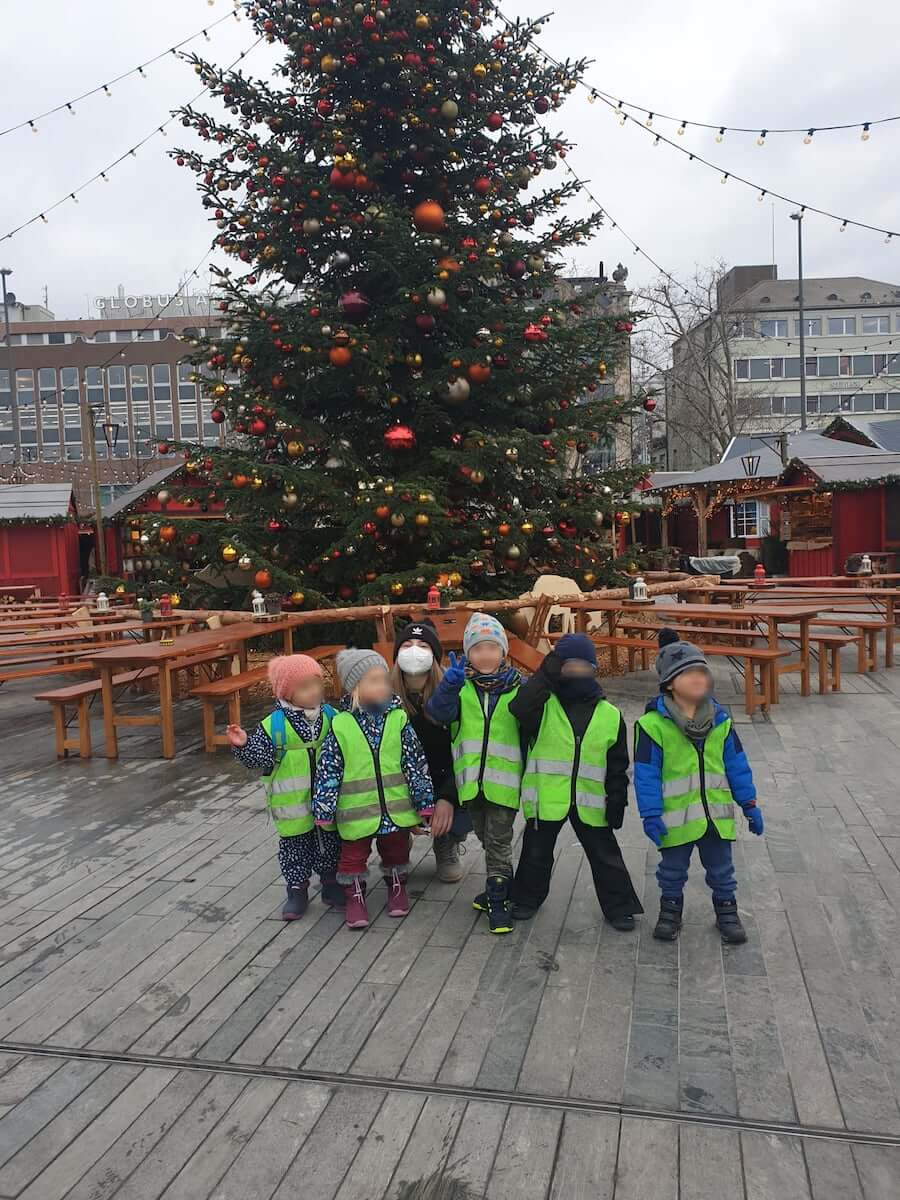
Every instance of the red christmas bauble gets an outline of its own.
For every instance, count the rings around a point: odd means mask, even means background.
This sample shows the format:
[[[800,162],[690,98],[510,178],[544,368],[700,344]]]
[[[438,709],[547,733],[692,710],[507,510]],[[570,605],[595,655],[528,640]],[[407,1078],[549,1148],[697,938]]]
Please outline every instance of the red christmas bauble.
[[[506,270],[509,277],[515,279],[519,279],[523,277],[526,271],[526,265],[523,260],[519,259],[510,262],[507,266]]]
[[[339,305],[344,316],[352,321],[360,321],[365,319],[369,312],[371,307],[369,299],[359,290],[354,289],[346,292],[340,297]]]
[[[435,328],[435,318],[430,314],[424,313],[416,314],[415,321],[416,327],[420,332],[429,333]]]
[[[158,455],[167,455],[170,450],[168,443],[164,442],[160,442],[157,447]]]
[[[628,321],[618,321],[615,325],[615,331],[629,333],[633,331],[633,323]]]
[[[539,97],[535,100],[534,105],[535,111],[540,114],[545,114],[549,109],[550,103],[547,97]]]
[[[548,341],[548,335],[542,326],[532,322],[527,325],[523,332],[523,337],[525,341],[535,344]]]
[[[383,436],[383,441],[386,448],[394,452],[407,452],[413,450],[416,445],[416,435],[410,426],[402,424],[398,424],[387,429]]]
[[[430,233],[437,233],[443,230],[445,222],[445,214],[443,208],[434,201],[429,200],[418,203],[413,211],[414,224],[419,231]]]
[[[223,423],[226,419],[226,413],[220,408],[216,407],[211,410],[210,414],[210,418],[214,423],[219,424]]]
[[[643,406],[646,412],[653,412],[657,406],[657,402],[652,396],[648,396],[644,401]]]
[[[503,126],[503,118],[501,114],[497,112],[492,112],[487,116],[486,123],[488,128],[493,131],[497,131]]]
[[[354,188],[356,181],[356,171],[342,171],[339,167],[335,166],[330,173],[329,180],[330,184],[335,190],[342,191],[348,191]]]
[[[186,546],[191,547],[196,547],[200,541],[200,533],[192,532],[185,535],[184,540]]]
[[[267,426],[265,421],[260,418],[255,418],[250,424],[250,431],[254,436],[261,437],[267,433]]]
[[[262,569],[257,571],[254,577],[254,583],[257,588],[263,590],[268,589],[272,583],[272,577],[270,572],[266,569]]]
[[[491,181],[487,176],[476,177],[473,183],[473,190],[479,195],[485,195],[491,190]]]

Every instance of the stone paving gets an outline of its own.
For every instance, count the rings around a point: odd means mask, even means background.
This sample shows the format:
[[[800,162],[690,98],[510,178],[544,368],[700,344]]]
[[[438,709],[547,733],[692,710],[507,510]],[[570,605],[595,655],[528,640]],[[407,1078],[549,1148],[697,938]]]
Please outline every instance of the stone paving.
[[[179,757],[164,763],[139,730],[122,738],[120,763],[53,759],[50,715],[19,686],[0,693],[0,1197],[27,1200],[294,1200],[428,1200],[532,1200],[896,1200],[900,1193],[900,702],[900,671],[856,676],[849,661],[842,694],[804,699],[787,690],[771,719],[736,717],[756,774],[767,826],[764,840],[742,831],[736,849],[747,946],[721,946],[701,874],[692,874],[680,943],[654,943],[655,856],[631,807],[622,834],[623,851],[648,911],[635,934],[618,934],[602,922],[575,836],[562,836],[550,898],[536,919],[507,938],[492,938],[470,904],[483,882],[483,858],[472,843],[459,886],[436,882],[425,839],[417,839],[411,916],[400,922],[386,918],[381,885],[371,895],[377,917],[365,932],[350,932],[318,903],[294,926],[277,920],[282,893],[270,830],[253,780],[224,753],[209,758],[199,749],[199,715],[192,703],[179,706]],[[654,686],[652,675],[608,681],[610,697],[634,720]],[[719,698],[739,703],[735,675],[717,666]]]

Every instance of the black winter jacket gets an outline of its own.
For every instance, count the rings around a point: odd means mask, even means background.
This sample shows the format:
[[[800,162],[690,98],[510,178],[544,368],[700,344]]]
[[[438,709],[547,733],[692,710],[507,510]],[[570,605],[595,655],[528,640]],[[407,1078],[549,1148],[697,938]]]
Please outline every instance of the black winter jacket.
[[[517,695],[510,705],[510,711],[518,721],[524,737],[531,743],[537,738],[546,702],[552,693],[560,700],[577,738],[585,733],[598,701],[566,701],[559,695],[558,686],[562,661],[552,652],[545,657],[538,671],[521,686]],[[614,829],[621,829],[628,800],[628,773],[630,762],[628,748],[627,731],[624,718],[620,716],[619,732],[615,743],[608,751],[606,773],[607,813],[610,826]],[[605,696],[601,688],[599,699]]]

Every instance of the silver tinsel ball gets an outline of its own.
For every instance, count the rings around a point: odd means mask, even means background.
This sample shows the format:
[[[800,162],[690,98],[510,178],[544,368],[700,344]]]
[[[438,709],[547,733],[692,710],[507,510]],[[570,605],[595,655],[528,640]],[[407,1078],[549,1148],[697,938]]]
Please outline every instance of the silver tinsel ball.
[[[333,267],[340,269],[346,269],[350,264],[350,255],[344,251],[336,251],[331,258],[331,263]]]

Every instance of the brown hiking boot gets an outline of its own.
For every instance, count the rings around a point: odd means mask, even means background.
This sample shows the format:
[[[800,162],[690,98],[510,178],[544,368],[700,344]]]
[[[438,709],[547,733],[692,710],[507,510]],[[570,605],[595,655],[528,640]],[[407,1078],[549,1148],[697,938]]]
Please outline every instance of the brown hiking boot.
[[[449,834],[434,838],[433,849],[437,866],[437,876],[440,881],[448,883],[458,882],[463,877],[463,872],[460,862],[459,845],[456,839]]]

